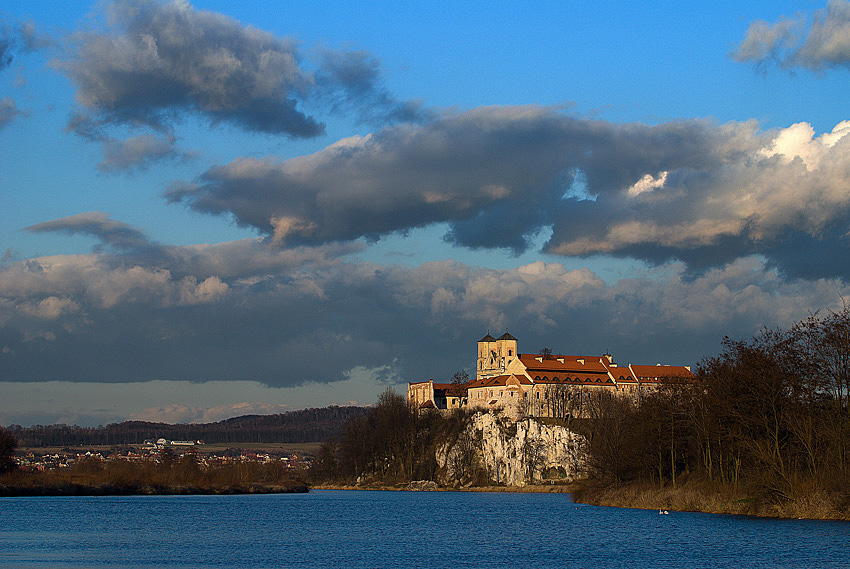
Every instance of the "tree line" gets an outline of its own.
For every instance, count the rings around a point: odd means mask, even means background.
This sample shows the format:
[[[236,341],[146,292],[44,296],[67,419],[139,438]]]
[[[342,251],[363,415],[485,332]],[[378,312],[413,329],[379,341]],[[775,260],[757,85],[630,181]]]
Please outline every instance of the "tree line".
[[[408,405],[404,396],[388,388],[379,398],[376,405],[368,409],[363,416],[352,419],[339,436],[323,445],[315,458],[309,474],[312,483],[356,484],[392,484],[405,483],[415,480],[435,480],[437,471],[436,451],[438,447],[446,442],[459,442],[461,448],[467,449],[459,457],[461,472],[471,476],[482,475],[476,464],[473,445],[464,440],[471,412],[458,410],[445,414],[435,412],[419,413]]]
[[[696,367],[694,380],[668,383],[636,400],[599,390],[593,394],[583,393],[579,405],[576,394],[552,392],[546,401],[560,423],[588,438],[586,464],[590,479],[609,484],[640,482],[669,488],[696,481],[710,492],[721,492],[767,502],[797,501],[813,495],[828,496],[841,509],[850,503],[850,309],[813,314],[787,329],[765,329],[749,340],[723,339],[721,353],[706,358]],[[436,449],[446,445],[469,450],[467,477],[487,484],[486,474],[476,470],[476,441],[462,441],[471,415],[468,411],[419,414],[407,407],[404,397],[388,390],[366,414],[349,422],[338,439],[323,446],[311,472],[315,482],[370,483],[395,483],[436,478]],[[580,405],[581,418],[571,413]],[[461,463],[453,470],[464,473]]]
[[[30,427],[12,425],[6,429],[25,447],[42,447],[46,446],[71,447],[76,446],[140,444],[149,439],[165,438],[171,440],[202,440],[208,443],[289,443],[323,442],[337,436],[349,420],[365,414],[365,408],[352,406],[331,406],[324,408],[307,409],[272,415],[249,415],[206,424],[173,424],[138,421],[129,421],[96,427],[86,427],[63,425],[37,425]]]
[[[795,501],[818,493],[849,502],[850,458],[850,311],[847,307],[839,311],[813,314],[785,330],[764,330],[749,340],[724,339],[721,354],[704,359],[696,369],[696,382],[667,385],[633,405],[615,398],[601,398],[595,405],[605,420],[589,427],[588,461],[593,476],[616,483],[640,480],[673,487],[685,480],[699,480],[717,488],[773,501]]]
[[[163,449],[157,458],[134,462],[119,460],[106,461],[95,457],[85,457],[72,463],[69,467],[44,471],[21,471],[2,460],[4,436],[9,433],[0,427],[0,496],[39,495],[138,494],[163,494],[287,492],[307,492],[307,487],[301,478],[302,471],[290,469],[279,462],[261,463],[253,462],[216,464],[208,466],[201,463],[195,451],[189,450],[180,457],[170,449]]]

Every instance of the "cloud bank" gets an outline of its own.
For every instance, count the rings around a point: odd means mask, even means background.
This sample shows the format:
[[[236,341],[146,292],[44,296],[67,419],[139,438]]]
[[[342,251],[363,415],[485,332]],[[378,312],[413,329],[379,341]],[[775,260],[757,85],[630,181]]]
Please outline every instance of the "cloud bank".
[[[623,363],[656,359],[663,362],[693,363],[706,354],[700,351],[734,329],[753,334],[759,325],[787,325],[812,310],[836,305],[850,290],[837,279],[787,282],[753,256],[687,279],[682,265],[607,284],[588,269],[569,270],[561,264],[538,262],[507,270],[477,268],[452,261],[433,262],[412,268],[349,262],[345,256],[357,249],[335,244],[279,250],[256,239],[208,246],[162,246],[156,256],[142,247],[114,247],[112,252],[58,256],[7,262],[0,267],[0,360],[6,381],[69,381],[136,382],[156,379],[202,381],[252,380],[279,387],[342,381],[357,369],[370,370],[390,383],[421,379],[422,372],[445,379],[458,369],[474,366],[474,341],[487,329],[509,329],[522,340],[523,350],[534,351],[545,345],[571,352],[593,353],[608,349]],[[121,223],[92,214],[41,225],[40,230],[80,227],[111,242],[136,244],[137,235],[124,236]]]
[[[543,229],[553,233],[543,249],[554,254],[577,257],[601,254],[639,259],[655,264],[677,259],[696,272],[757,253],[791,278],[850,277],[848,266],[838,262],[811,263],[812,255],[837,259],[847,254],[850,205],[850,122],[841,122],[831,132],[818,135],[806,122],[762,133],[755,122],[717,124],[703,120],[681,121],[656,125],[612,123],[570,116],[550,107],[483,107],[462,113],[446,114],[426,124],[389,126],[370,135],[344,139],[314,154],[286,160],[243,158],[207,170],[196,181],[173,184],[166,195],[171,202],[183,202],[200,213],[231,214],[238,224],[255,228],[281,246],[310,245],[363,238],[372,239],[436,223],[449,223],[448,241],[470,248],[503,248],[522,253]]]

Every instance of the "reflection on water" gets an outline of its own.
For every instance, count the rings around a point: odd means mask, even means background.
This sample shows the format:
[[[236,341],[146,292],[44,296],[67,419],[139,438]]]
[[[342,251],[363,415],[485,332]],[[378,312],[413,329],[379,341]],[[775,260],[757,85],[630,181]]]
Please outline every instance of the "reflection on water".
[[[675,512],[660,516],[657,511],[616,509],[573,504],[567,494],[328,491],[312,491],[308,494],[233,496],[155,496],[0,498],[0,566],[7,567],[482,567],[850,567],[850,523],[764,519]]]

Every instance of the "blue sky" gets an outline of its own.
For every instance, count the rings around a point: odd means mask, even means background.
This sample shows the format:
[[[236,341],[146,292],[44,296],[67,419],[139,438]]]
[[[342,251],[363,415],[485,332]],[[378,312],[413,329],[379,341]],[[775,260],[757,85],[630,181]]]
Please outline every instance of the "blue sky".
[[[447,380],[456,369],[473,369],[476,339],[509,329],[526,353],[545,347],[567,354],[613,353],[618,362],[694,364],[718,351],[723,335],[746,339],[763,326],[786,327],[816,310],[836,309],[847,296],[850,154],[845,98],[850,62],[850,2],[629,3],[307,2],[40,2],[0,2],[0,355],[0,424],[105,423],[133,418],[182,422],[350,402],[370,404],[385,387],[428,378]]]

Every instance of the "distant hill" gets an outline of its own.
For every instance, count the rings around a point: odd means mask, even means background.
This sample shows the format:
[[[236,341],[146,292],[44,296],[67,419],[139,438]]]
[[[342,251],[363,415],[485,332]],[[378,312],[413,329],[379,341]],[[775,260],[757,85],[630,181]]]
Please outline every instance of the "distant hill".
[[[348,406],[344,407],[332,406],[324,408],[314,408],[272,415],[250,415],[233,418],[213,423],[197,424],[173,424],[136,421],[129,421],[98,427],[86,427],[59,425],[24,427],[13,425],[8,428],[18,439],[21,447],[141,444],[147,439],[165,438],[171,440],[202,440],[207,443],[291,443],[324,442],[338,435],[348,421],[365,414],[367,409],[363,407]]]

